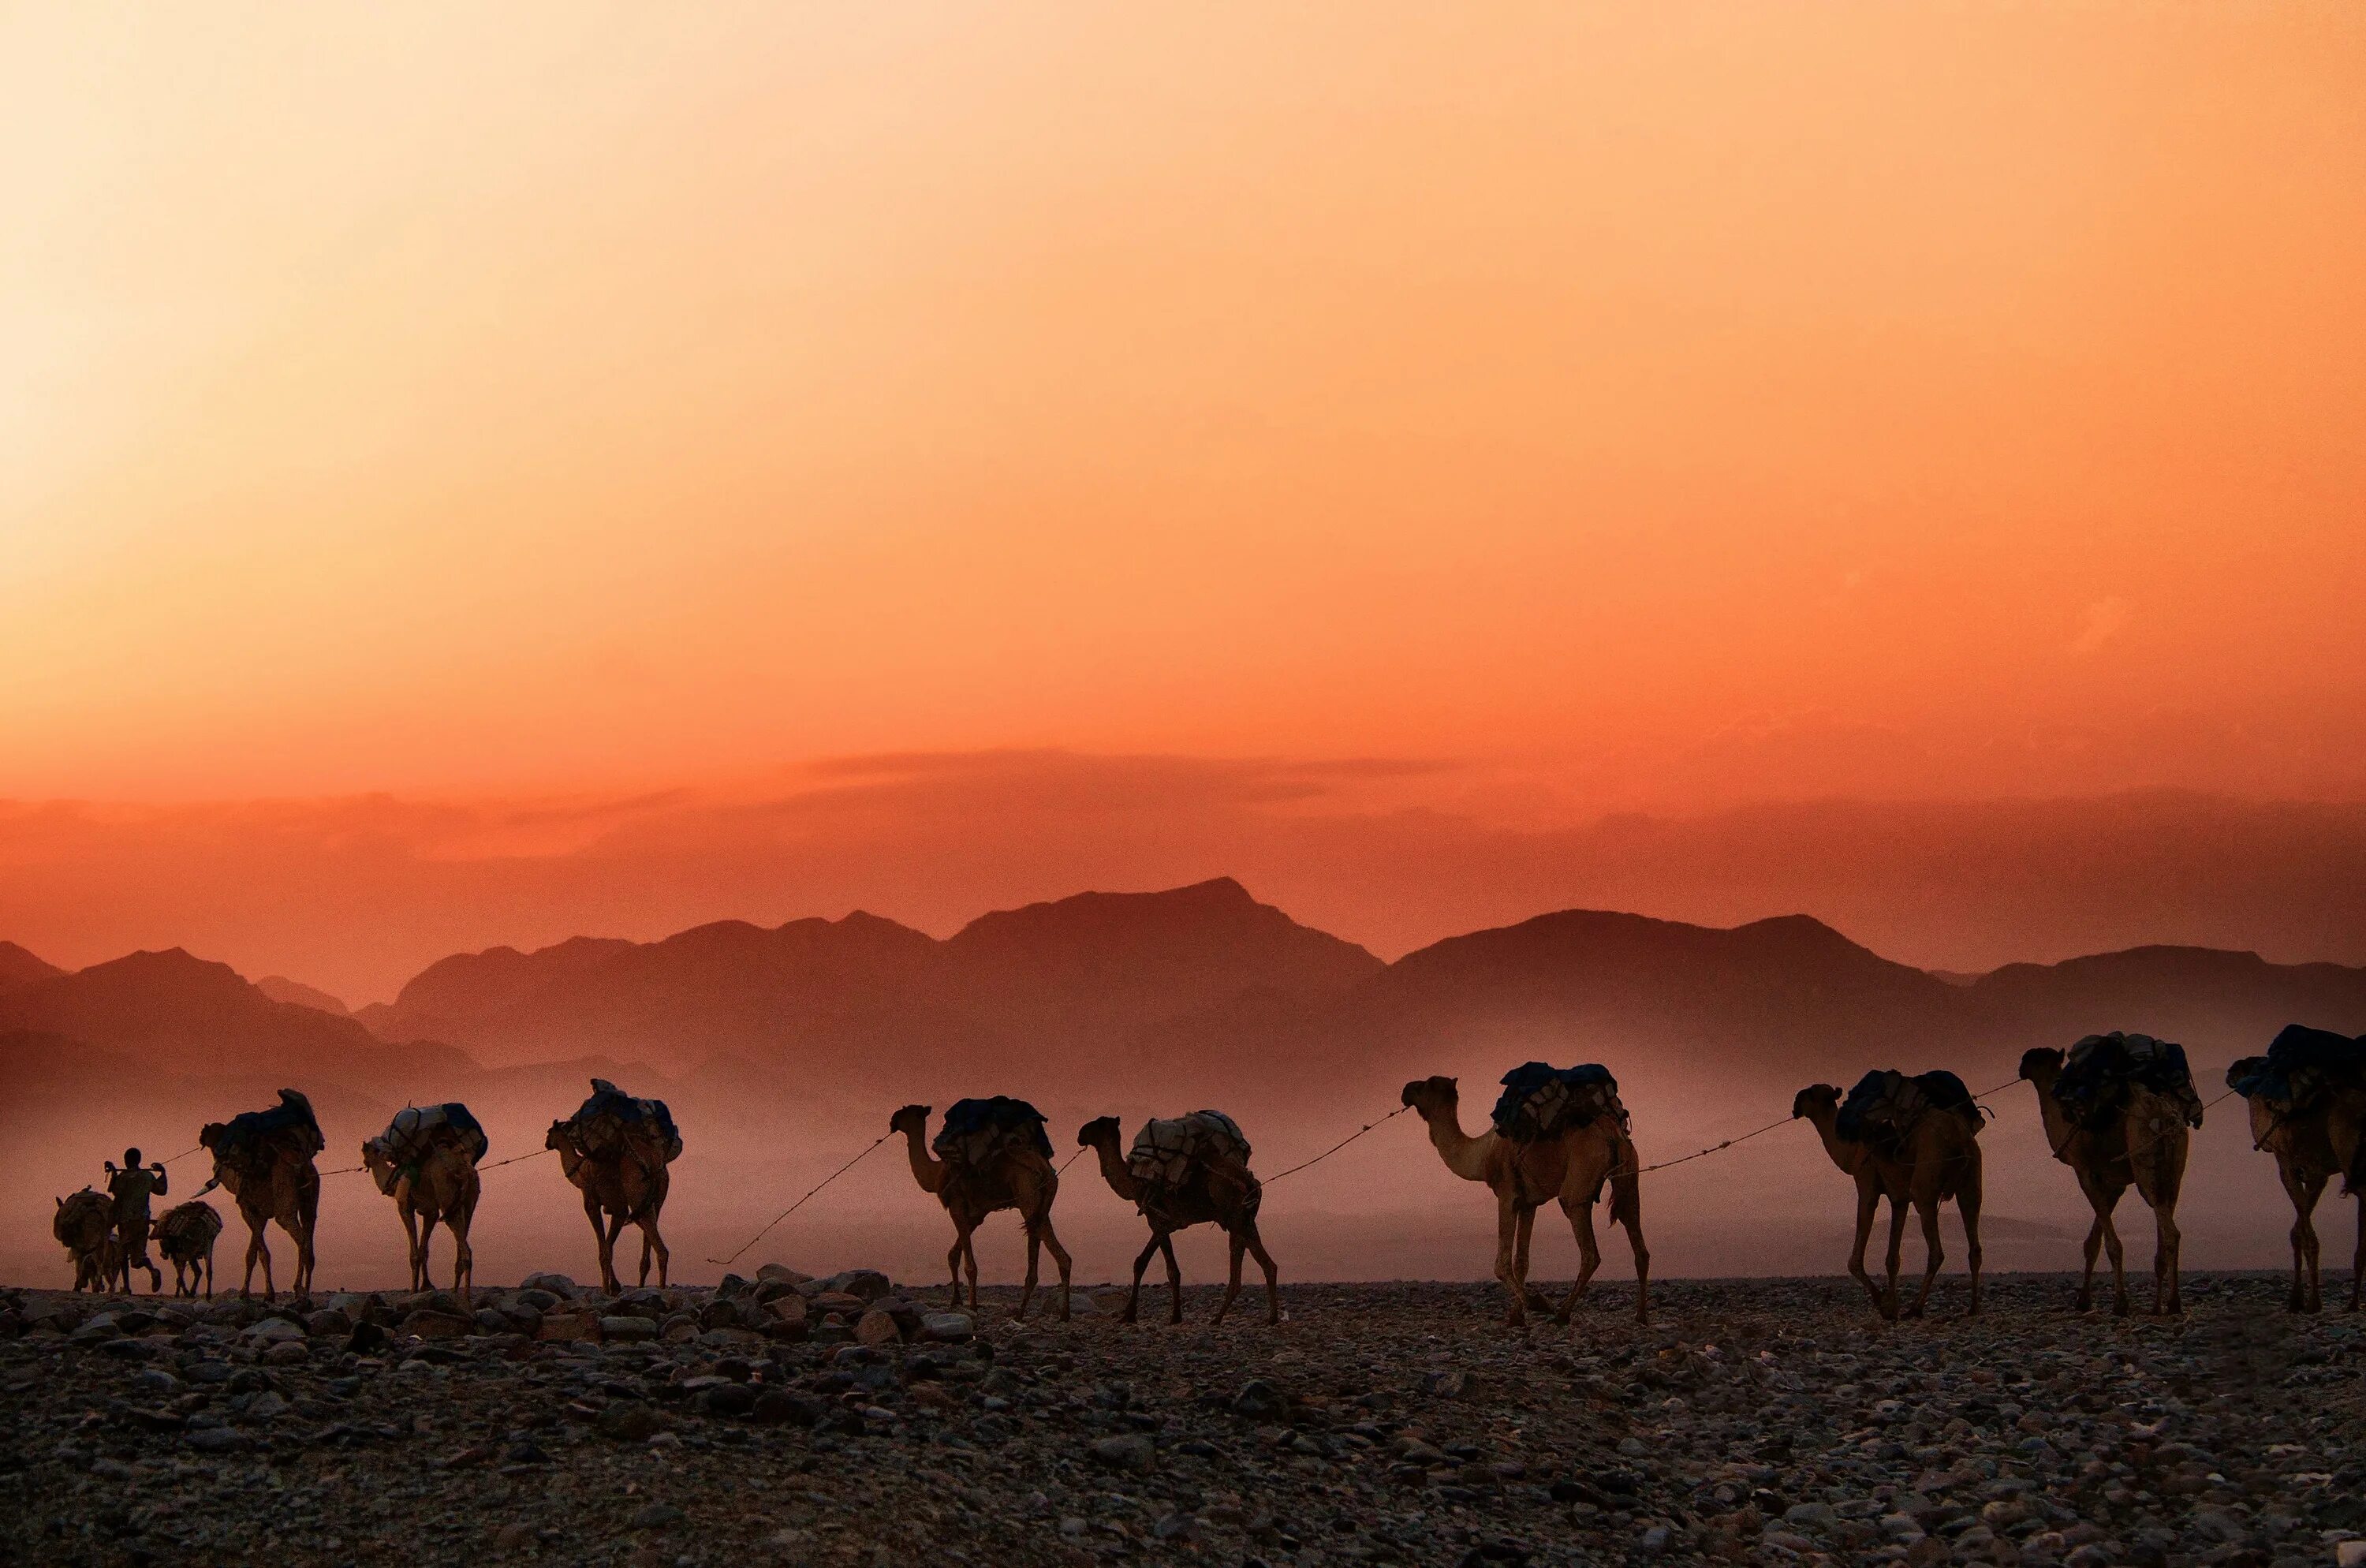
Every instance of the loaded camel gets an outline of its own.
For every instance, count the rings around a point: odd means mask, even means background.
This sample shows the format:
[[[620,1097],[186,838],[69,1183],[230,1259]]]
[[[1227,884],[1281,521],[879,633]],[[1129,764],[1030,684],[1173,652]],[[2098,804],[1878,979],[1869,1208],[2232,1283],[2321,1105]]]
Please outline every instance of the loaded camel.
[[[2345,1194],[2366,1183],[2366,1084],[2360,1081],[2358,1048],[2366,1043],[2291,1025],[2279,1035],[2267,1056],[2238,1059],[2227,1069],[2226,1083],[2247,1100],[2255,1148],[2271,1153],[2296,1217],[2290,1232],[2293,1272],[2286,1307],[2294,1314],[2321,1312],[2320,1245],[2312,1215],[2330,1179],[2340,1175]],[[2361,1269],[2366,1269],[2366,1201],[2360,1201],[2349,1310],[2360,1309]]]
[[[963,1271],[966,1266],[970,1306],[976,1309],[978,1268],[973,1237],[975,1230],[990,1213],[1008,1208],[1020,1214],[1027,1239],[1027,1269],[1016,1317],[1023,1321],[1039,1279],[1041,1251],[1049,1248],[1060,1277],[1059,1320],[1070,1319],[1072,1258],[1055,1235],[1050,1213],[1060,1185],[1041,1132],[1041,1116],[1034,1117],[1031,1137],[954,1134],[955,1115],[970,1106],[990,1106],[994,1102],[963,1100],[948,1112],[946,1130],[932,1154],[926,1132],[932,1107],[915,1104],[900,1108],[890,1120],[890,1132],[907,1138],[911,1170],[921,1190],[936,1196],[954,1224],[956,1236],[949,1256],[953,1306],[961,1306]],[[983,1132],[1013,1133],[1008,1126]],[[1025,1111],[1024,1102],[1005,1101]]]
[[[1431,1142],[1450,1171],[1463,1179],[1486,1183],[1496,1197],[1499,1221],[1495,1274],[1509,1292],[1508,1325],[1524,1326],[1528,1310],[1551,1311],[1551,1303],[1527,1285],[1535,1213],[1547,1201],[1558,1201],[1570,1222],[1581,1253],[1581,1268],[1567,1301],[1554,1313],[1555,1323],[1567,1325],[1602,1259],[1592,1213],[1606,1180],[1611,1191],[1610,1218],[1628,1228],[1637,1275],[1636,1321],[1648,1322],[1649,1251],[1639,1227],[1639,1161],[1632,1144],[1615,1118],[1604,1117],[1554,1138],[1528,1143],[1505,1137],[1493,1127],[1475,1138],[1463,1133],[1459,1122],[1459,1080],[1448,1076],[1407,1082],[1400,1098],[1427,1123]]]
[[[193,1200],[175,1206],[153,1221],[151,1236],[175,1269],[175,1296],[195,1297],[201,1276],[208,1300],[213,1295],[213,1247],[223,1225],[219,1214],[209,1204]]]
[[[75,1193],[56,1200],[52,1235],[65,1249],[75,1272],[71,1291],[110,1293],[120,1271],[126,1294],[130,1292],[128,1270],[122,1264],[121,1248],[115,1239],[112,1209],[106,1196],[86,1186]]]
[[[663,1101],[630,1099],[605,1080],[594,1078],[593,1094],[571,1119],[552,1123],[545,1145],[558,1152],[565,1178],[582,1192],[585,1212],[594,1234],[604,1292],[614,1296],[622,1291],[614,1265],[614,1244],[626,1224],[636,1225],[643,1235],[637,1282],[646,1287],[654,1255],[660,1289],[667,1284],[670,1255],[659,1229],[659,1220],[670,1189],[670,1162],[681,1153],[682,1142]]]
[[[2090,1311],[2099,1247],[2107,1251],[2112,1272],[2114,1316],[2129,1314],[2123,1245],[2112,1220],[2113,1210],[2131,1183],[2154,1213],[2156,1227],[2153,1314],[2162,1315],[2181,1313],[2179,1262],[2181,1238],[2175,1216],[2191,1143],[2185,1103],[2139,1081],[2125,1082],[2116,1105],[2095,1121],[2083,1122],[2056,1092],[2067,1057],[2060,1049],[2036,1048],[2023,1053],[2018,1074],[2035,1087],[2045,1134],[2055,1157],[2072,1170],[2095,1215],[2084,1245],[2084,1269],[2074,1309]]]
[[[1812,1122],[1835,1166],[1854,1179],[1857,1190],[1856,1226],[1849,1268],[1885,1321],[1899,1316],[1898,1281],[1908,1205],[1921,1216],[1927,1253],[1926,1272],[1907,1317],[1921,1316],[1944,1256],[1937,1213],[1943,1201],[1955,1200],[1966,1232],[1970,1276],[1970,1315],[1979,1311],[1981,1263],[1978,1221],[1981,1194],[1980,1153],[1977,1139],[1979,1111],[1966,1094],[1960,1106],[1932,1106],[1917,1118],[1895,1145],[1847,1136],[1840,1128],[1841,1092],[1835,1086],[1816,1083],[1797,1092],[1791,1114]],[[1886,1197],[1891,1208],[1886,1290],[1875,1287],[1865,1268],[1864,1254],[1878,1204]],[[1959,1092],[1961,1084],[1944,1075]]]
[[[315,1262],[313,1241],[320,1195],[320,1175],[313,1157],[326,1146],[307,1098],[297,1090],[282,1089],[279,1105],[263,1111],[243,1113],[228,1123],[208,1123],[200,1132],[200,1145],[214,1155],[215,1171],[206,1190],[218,1185],[231,1193],[251,1233],[241,1294],[251,1297],[252,1276],[259,1260],[265,1273],[266,1300],[276,1299],[272,1263],[265,1237],[266,1225],[276,1221],[296,1242],[297,1262],[290,1291],[300,1301],[310,1299]]]
[[[1168,1122],[1152,1122],[1136,1140],[1133,1160],[1121,1153],[1121,1124],[1115,1116],[1101,1117],[1084,1125],[1077,1134],[1078,1145],[1094,1149],[1104,1179],[1119,1198],[1135,1203],[1151,1228],[1151,1240],[1136,1259],[1122,1322],[1135,1323],[1144,1274],[1153,1255],[1164,1254],[1170,1290],[1170,1324],[1182,1323],[1181,1271],[1171,1241],[1172,1233],[1211,1220],[1225,1232],[1230,1245],[1230,1280],[1212,1320],[1220,1325],[1241,1289],[1243,1253],[1254,1253],[1266,1277],[1268,1325],[1279,1322],[1278,1269],[1256,1230],[1263,1188],[1247,1166],[1247,1145],[1228,1116],[1204,1111]],[[1185,1139],[1193,1145],[1161,1159],[1157,1148],[1144,1145],[1162,1126],[1209,1136]],[[1162,1168],[1180,1172],[1176,1179],[1162,1179]],[[1213,1118],[1203,1129],[1194,1123]]]
[[[477,1164],[488,1145],[481,1129],[463,1105],[449,1103],[427,1108],[405,1108],[383,1134],[362,1144],[363,1163],[382,1193],[393,1199],[407,1235],[412,1291],[431,1290],[430,1254],[434,1229],[440,1222],[451,1235],[455,1248],[455,1292],[464,1310],[468,1306],[474,1263],[468,1233],[481,1190]]]

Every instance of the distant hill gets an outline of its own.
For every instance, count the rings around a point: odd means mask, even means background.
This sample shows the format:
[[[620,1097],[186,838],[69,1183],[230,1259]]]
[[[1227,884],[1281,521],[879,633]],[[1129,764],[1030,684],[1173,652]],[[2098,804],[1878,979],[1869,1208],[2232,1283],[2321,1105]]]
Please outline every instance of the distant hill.
[[[193,1077],[277,1078],[294,1084],[309,1075],[359,1084],[386,1083],[408,1074],[467,1062],[447,1047],[413,1043],[395,1050],[353,1020],[273,999],[223,964],[202,960],[178,948],[159,952],[141,952],[71,973],[58,973],[0,995],[0,1032],[19,1032],[54,1036],[118,1055],[147,1071]]]
[[[13,942],[0,941],[0,994],[64,973],[60,969],[45,962],[26,949]]]
[[[340,1017],[349,1017],[351,1011],[343,1000],[327,992],[283,976],[264,976],[253,982],[254,987],[275,1001],[310,1008]]]
[[[383,1004],[344,1018],[277,981],[280,998],[185,951],[137,953],[70,975],[52,971],[0,994],[0,1029],[48,1035],[175,1076],[338,1082],[377,1099],[537,1083],[562,1099],[593,1062],[622,1063],[736,1111],[1004,1091],[1124,1103],[1386,1104],[1404,1077],[1436,1071],[1491,1078],[1521,1059],[1600,1060],[1664,1100],[1737,1089],[1756,1100],[1818,1077],[1845,1082],[1871,1066],[1951,1066],[1985,1086],[2010,1079],[2021,1051],[2111,1029],[2135,1029],[2185,1042],[2204,1078],[2293,1021],[2355,1033],[2366,1029],[2366,968],[2270,964],[2254,954],[2166,946],[1945,977],[1887,960],[1805,915],[1716,929],[1608,911],[1568,910],[1446,940],[1387,964],[1219,880],[1158,893],[1087,894],[985,916],[945,941],[864,913],[771,927],[717,921],[651,943],[583,937],[528,953],[505,947],[439,960]]]

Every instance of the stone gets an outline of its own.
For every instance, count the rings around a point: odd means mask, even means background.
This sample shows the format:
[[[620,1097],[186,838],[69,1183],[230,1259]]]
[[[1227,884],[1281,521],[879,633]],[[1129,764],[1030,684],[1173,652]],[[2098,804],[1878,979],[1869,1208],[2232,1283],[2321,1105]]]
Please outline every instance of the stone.
[[[660,1331],[657,1323],[646,1317],[630,1314],[617,1314],[600,1317],[597,1323],[599,1337],[603,1343],[632,1343],[654,1340]]]
[[[851,1295],[866,1303],[888,1294],[893,1284],[885,1274],[875,1269],[854,1269],[830,1276],[820,1282],[825,1292]]]
[[[902,1342],[902,1331],[892,1315],[875,1309],[864,1311],[855,1325],[855,1339],[859,1344],[876,1348]]]
[[[1136,1472],[1147,1472],[1155,1465],[1156,1450],[1153,1439],[1145,1434],[1130,1433],[1096,1439],[1090,1444],[1090,1453],[1097,1461],[1114,1468]]]
[[[603,1435],[627,1441],[642,1441],[662,1429],[663,1422],[655,1410],[640,1401],[625,1401],[610,1404],[600,1415],[597,1424]]]
[[[1276,1420],[1283,1418],[1288,1413],[1288,1401],[1272,1384],[1262,1379],[1252,1379],[1244,1384],[1232,1399],[1230,1407],[1234,1414],[1252,1420]]]
[[[975,1321],[968,1314],[960,1312],[941,1312],[923,1314],[920,1320],[920,1337],[933,1343],[956,1345],[968,1343],[975,1337]]]
[[[558,1300],[570,1299],[579,1293],[580,1288],[570,1277],[557,1272],[536,1272],[525,1276],[521,1286],[523,1291],[545,1293]]]
[[[272,1316],[265,1318],[245,1329],[242,1337],[259,1345],[299,1341],[307,1337],[305,1328],[286,1317]]]
[[[661,1530],[682,1522],[685,1517],[682,1508],[661,1502],[653,1502],[643,1506],[635,1512],[630,1520],[630,1528],[638,1530]]]

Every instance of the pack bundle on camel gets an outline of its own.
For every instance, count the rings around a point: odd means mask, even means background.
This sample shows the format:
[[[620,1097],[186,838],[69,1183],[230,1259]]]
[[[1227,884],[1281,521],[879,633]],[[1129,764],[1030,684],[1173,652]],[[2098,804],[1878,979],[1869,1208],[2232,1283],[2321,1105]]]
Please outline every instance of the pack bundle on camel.
[[[1220,1111],[1203,1110],[1181,1117],[1147,1122],[1138,1132],[1129,1153],[1120,1155],[1121,1130],[1117,1117],[1101,1117],[1082,1126],[1077,1135],[1078,1145],[1095,1149],[1104,1179],[1119,1197],[1134,1203],[1150,1226],[1151,1239],[1136,1260],[1122,1321],[1134,1323],[1144,1273],[1152,1257],[1164,1253],[1170,1289],[1170,1324],[1182,1322],[1181,1273],[1171,1241],[1173,1232],[1212,1220],[1226,1233],[1230,1245],[1230,1278],[1213,1320],[1220,1325],[1240,1291],[1244,1253],[1254,1253],[1266,1276],[1269,1325],[1279,1322],[1278,1270],[1258,1233],[1256,1221],[1263,1188],[1249,1168],[1251,1146],[1235,1122]]]
[[[1985,1116],[1957,1075],[1941,1070],[1910,1076],[1890,1069],[1865,1074],[1843,1101],[1836,1086],[1811,1084],[1796,1095],[1792,1115],[1811,1120],[1835,1166],[1853,1179],[1857,1192],[1856,1226],[1849,1269],[1886,1320],[1898,1316],[1898,1280],[1908,1205],[1921,1214],[1927,1249],[1926,1272],[1908,1316],[1921,1316],[1944,1258],[1938,1207],[1949,1199],[1956,1201],[1967,1239],[1971,1314],[1979,1311],[1982,1254],[1977,1226],[1981,1197],[1981,1158],[1977,1137]],[[1875,1287],[1865,1268],[1864,1256],[1878,1203],[1886,1197],[1891,1205],[1886,1289]]]
[[[638,1280],[646,1286],[654,1255],[660,1289],[667,1284],[670,1255],[658,1226],[670,1187],[670,1164],[682,1154],[683,1143],[664,1101],[630,1097],[605,1079],[592,1079],[592,1093],[571,1118],[552,1123],[545,1145],[558,1152],[566,1179],[582,1191],[585,1212],[594,1233],[604,1291],[614,1295],[622,1289],[614,1266],[614,1243],[626,1224],[637,1225],[643,1235]]]
[[[2148,1036],[2116,1032],[2084,1037],[2068,1050],[2033,1049],[2022,1055],[2019,1075],[2034,1085],[2045,1130],[2055,1157],[2072,1169],[2095,1215],[2084,1246],[2084,1269],[2075,1303],[2078,1311],[2090,1310],[2099,1247],[2107,1249],[2112,1271],[2115,1316],[2129,1313],[2123,1246],[2112,1216],[2117,1203],[2132,1183],[2156,1216],[2154,1313],[2165,1315],[2181,1311],[2179,1269],[2180,1234],[2174,1219],[2189,1154],[2190,1130],[2202,1125],[2203,1111],[2182,1046]]]
[[[362,1144],[362,1160],[381,1192],[393,1199],[407,1235],[412,1290],[431,1290],[429,1260],[434,1227],[441,1222],[451,1234],[455,1246],[455,1292],[463,1307],[468,1305],[474,1259],[468,1235],[481,1190],[478,1168],[490,1142],[475,1116],[459,1101],[407,1108],[396,1114],[384,1133]]]
[[[1592,1213],[1606,1184],[1610,1193],[1610,1218],[1627,1228],[1638,1275],[1637,1321],[1648,1322],[1649,1251],[1639,1224],[1639,1162],[1612,1075],[1596,1064],[1560,1070],[1534,1061],[1505,1074],[1489,1131],[1471,1138],[1459,1125],[1459,1080],[1442,1076],[1407,1083],[1400,1098],[1426,1122],[1432,1144],[1454,1175],[1489,1186],[1499,1209],[1495,1274],[1509,1292],[1508,1325],[1524,1326],[1528,1310],[1553,1311],[1556,1323],[1568,1324],[1601,1261]],[[1527,1285],[1535,1213],[1548,1201],[1560,1203],[1581,1252],[1580,1269],[1568,1298],[1558,1310]]]
[[[214,1174],[207,1188],[218,1185],[231,1193],[251,1233],[241,1294],[251,1295],[252,1275],[259,1260],[265,1275],[266,1299],[276,1298],[272,1265],[265,1233],[274,1220],[295,1240],[298,1259],[290,1291],[300,1300],[309,1299],[314,1272],[314,1235],[320,1195],[320,1177],[315,1159],[326,1145],[308,1099],[296,1089],[282,1089],[276,1107],[241,1114],[227,1123],[208,1123],[200,1132],[200,1145],[214,1156]]]
[[[2293,1264],[2288,1309],[2295,1313],[2321,1311],[2320,1247],[2312,1215],[2329,1180],[2338,1174],[2344,1195],[2354,1195],[2366,1179],[2366,1035],[2355,1039],[2296,1024],[2281,1031],[2265,1055],[2239,1059],[2229,1067],[2225,1081],[2247,1100],[2256,1148],[2270,1151],[2296,1216],[2291,1234]],[[2349,1309],[2360,1310],[2361,1269],[2366,1269],[2366,1201],[2360,1203]]]
[[[103,1293],[112,1291],[119,1273],[126,1293],[130,1292],[129,1272],[114,1234],[112,1205],[107,1196],[86,1186],[77,1192],[59,1199],[53,1219],[53,1236],[64,1247],[75,1272],[72,1291]]]
[[[213,1293],[213,1248],[224,1226],[219,1213],[208,1204],[193,1199],[167,1211],[152,1224],[151,1236],[175,1269],[175,1295],[195,1297],[201,1276],[206,1298],[210,1300]]]
[[[1019,1213],[1027,1237],[1027,1269],[1017,1316],[1023,1320],[1039,1280],[1041,1251],[1052,1252],[1060,1280],[1059,1319],[1070,1318],[1072,1258],[1053,1231],[1051,1213],[1059,1185],[1042,1115],[1026,1101],[1000,1096],[957,1100],[949,1110],[942,1129],[931,1143],[926,1136],[930,1106],[907,1104],[891,1117],[890,1132],[906,1136],[912,1172],[922,1190],[937,1196],[955,1226],[956,1238],[948,1257],[954,1306],[961,1306],[963,1273],[966,1268],[971,1308],[978,1305],[975,1231],[989,1213],[1008,1209]]]

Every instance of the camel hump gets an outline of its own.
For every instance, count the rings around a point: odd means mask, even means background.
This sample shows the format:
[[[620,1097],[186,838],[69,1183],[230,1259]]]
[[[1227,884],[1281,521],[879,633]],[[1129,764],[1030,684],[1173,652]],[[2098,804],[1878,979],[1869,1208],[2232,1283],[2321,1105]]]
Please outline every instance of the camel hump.
[[[371,1143],[398,1165],[415,1163],[442,1149],[452,1148],[463,1151],[472,1160],[482,1160],[489,1149],[489,1140],[479,1122],[463,1102],[452,1101],[425,1106],[410,1106],[396,1113],[385,1133]]]
[[[638,1150],[655,1149],[667,1164],[680,1156],[684,1145],[665,1100],[630,1096],[607,1080],[592,1078],[592,1093],[566,1123],[587,1155],[601,1156],[619,1155],[629,1146]]]
[[[1246,1170],[1251,1155],[1250,1144],[1235,1121],[1220,1111],[1203,1110],[1179,1117],[1147,1121],[1137,1133],[1127,1158],[1129,1173],[1138,1181],[1164,1187],[1180,1186],[1200,1166],[1220,1165]]]
[[[2085,1036],[2069,1049],[2052,1091],[2055,1099],[2082,1129],[2099,1131],[2127,1106],[2132,1093],[2140,1089],[2178,1102],[2189,1125],[2200,1126],[2203,1109],[2183,1046],[2144,1034],[2114,1032]]]
[[[2228,1071],[2229,1088],[2284,1116],[2306,1113],[2339,1092],[2366,1090],[2366,1036],[2352,1038],[2299,1024],[2291,1024],[2278,1033],[2265,1056],[2244,1059]]]
[[[1976,1134],[1982,1124],[1982,1113],[1958,1076],[1942,1069],[1912,1076],[1894,1069],[1876,1069],[1865,1074],[1852,1089],[1838,1111],[1835,1130],[1841,1137],[1887,1151],[1897,1151],[1924,1115],[1933,1112],[1953,1112],[1967,1122]]]
[[[967,1098],[955,1101],[947,1111],[941,1128],[930,1145],[938,1157],[959,1165],[984,1166],[1016,1149],[1027,1149],[1049,1160],[1053,1154],[1042,1114],[1028,1101],[999,1095],[989,1098]]]
[[[1616,1077],[1601,1064],[1583,1064],[1563,1069],[1533,1060],[1510,1070],[1501,1080],[1504,1087],[1491,1115],[1493,1125],[1502,1136],[1522,1143],[1549,1140],[1609,1116],[1623,1129],[1628,1119],[1618,1098]]]
[[[241,1113],[223,1125],[221,1135],[212,1145],[218,1167],[242,1173],[251,1170],[265,1176],[282,1152],[302,1158],[321,1153],[326,1145],[308,1098],[296,1089],[285,1089],[278,1091],[279,1103],[265,1110]]]

